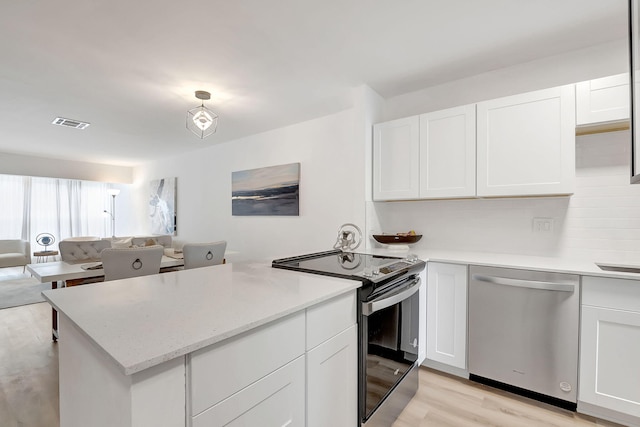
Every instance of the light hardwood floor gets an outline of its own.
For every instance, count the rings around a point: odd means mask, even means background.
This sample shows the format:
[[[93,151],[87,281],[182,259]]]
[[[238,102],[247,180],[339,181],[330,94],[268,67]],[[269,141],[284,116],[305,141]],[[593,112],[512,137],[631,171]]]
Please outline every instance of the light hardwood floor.
[[[545,426],[564,427],[582,427],[593,426],[622,427],[619,425],[558,408],[510,393],[421,367],[419,390],[392,427],[479,427],[483,426],[504,427],[541,427]]]
[[[51,308],[46,302],[0,310],[0,383],[0,426],[5,427],[59,427],[58,396],[58,355],[57,344],[52,343],[50,330],[51,316]]]
[[[58,396],[58,346],[51,341],[51,308],[46,302],[0,310],[0,403],[0,427],[59,427]],[[553,426],[558,427],[615,426],[619,425],[583,416],[465,380],[421,368],[420,375],[420,389],[392,427],[469,427],[482,426],[505,427]]]

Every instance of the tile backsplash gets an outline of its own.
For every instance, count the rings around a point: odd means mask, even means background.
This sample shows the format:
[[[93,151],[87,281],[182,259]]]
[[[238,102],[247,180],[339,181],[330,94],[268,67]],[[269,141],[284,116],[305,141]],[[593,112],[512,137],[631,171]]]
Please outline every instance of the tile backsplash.
[[[629,185],[630,131],[621,131],[576,137],[576,187],[573,196],[562,197],[442,200],[399,202],[367,202],[367,235],[383,232],[388,233],[415,230],[424,237],[415,245],[416,249],[429,249],[475,251],[558,257],[596,261],[628,263],[640,263],[640,184]],[[538,224],[533,219],[552,220],[552,230],[534,231]],[[369,240],[371,247],[378,244]]]

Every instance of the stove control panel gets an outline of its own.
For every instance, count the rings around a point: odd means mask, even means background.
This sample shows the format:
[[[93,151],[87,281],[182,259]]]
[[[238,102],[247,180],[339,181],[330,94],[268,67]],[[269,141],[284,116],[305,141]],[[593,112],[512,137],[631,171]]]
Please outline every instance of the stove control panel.
[[[407,266],[407,262],[401,261],[379,268],[379,272],[383,274],[388,274],[401,269],[405,268]]]

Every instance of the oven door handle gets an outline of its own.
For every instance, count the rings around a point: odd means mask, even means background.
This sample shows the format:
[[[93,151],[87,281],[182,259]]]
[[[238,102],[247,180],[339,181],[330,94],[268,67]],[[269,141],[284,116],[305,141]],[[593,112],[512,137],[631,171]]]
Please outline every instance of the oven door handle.
[[[419,276],[411,280],[407,285],[384,296],[362,304],[362,315],[368,316],[376,312],[394,305],[410,297],[419,290],[421,280]]]

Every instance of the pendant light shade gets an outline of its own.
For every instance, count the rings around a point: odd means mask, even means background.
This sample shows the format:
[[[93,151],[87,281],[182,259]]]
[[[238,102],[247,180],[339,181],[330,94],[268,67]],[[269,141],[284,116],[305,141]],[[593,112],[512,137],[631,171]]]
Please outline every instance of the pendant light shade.
[[[210,99],[210,93],[205,91],[196,91],[195,94],[196,98],[202,100],[201,106],[192,109],[187,112],[186,125],[187,129],[188,129],[202,139],[216,132],[218,120],[218,115],[211,110],[204,106],[204,100]]]

